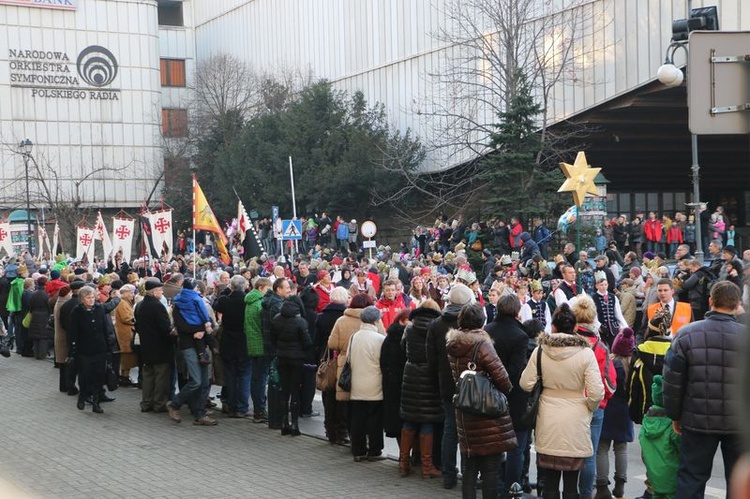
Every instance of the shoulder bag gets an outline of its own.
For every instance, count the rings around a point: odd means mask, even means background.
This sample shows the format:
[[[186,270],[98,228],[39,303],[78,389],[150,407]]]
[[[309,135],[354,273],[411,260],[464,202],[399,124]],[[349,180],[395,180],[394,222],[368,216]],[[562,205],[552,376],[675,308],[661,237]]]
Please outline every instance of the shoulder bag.
[[[106,361],[105,371],[106,379],[106,385],[108,391],[114,391],[118,389],[119,383],[118,374],[115,370],[113,364],[113,360],[111,355],[109,355]]]
[[[350,338],[347,349],[347,357],[338,380],[338,385],[343,391],[347,392],[351,392],[351,366],[350,361],[352,341],[353,341],[354,333]]]
[[[462,412],[482,417],[495,419],[507,414],[509,410],[506,396],[496,387],[491,379],[484,372],[477,372],[476,359],[478,349],[482,342],[478,341],[473,348],[472,360],[467,364],[467,369],[462,372],[457,383],[456,392],[453,399],[454,407]]]
[[[337,357],[330,354],[330,349],[326,348],[325,356],[322,358],[316,372],[316,388],[322,391],[326,391],[334,389],[336,385],[337,367]]]
[[[541,368],[542,348],[540,345],[537,349],[536,369],[537,367],[537,380],[530,393],[527,403],[526,409],[524,413],[521,417],[522,424],[529,427],[535,427],[541,393],[543,388],[542,372]]]

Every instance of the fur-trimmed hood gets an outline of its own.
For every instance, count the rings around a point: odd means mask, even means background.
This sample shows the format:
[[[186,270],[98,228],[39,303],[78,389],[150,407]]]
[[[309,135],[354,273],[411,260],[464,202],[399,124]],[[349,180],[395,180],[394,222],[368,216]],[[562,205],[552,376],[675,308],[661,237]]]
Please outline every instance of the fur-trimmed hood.
[[[591,345],[586,338],[577,334],[557,333],[552,334],[542,334],[536,339],[543,351],[554,360],[563,360],[574,355],[584,348],[591,348]]]
[[[471,350],[477,342],[488,341],[492,342],[491,338],[487,332],[482,329],[468,330],[463,330],[451,328],[446,335],[446,350],[449,355],[456,358],[467,356],[471,355]]]

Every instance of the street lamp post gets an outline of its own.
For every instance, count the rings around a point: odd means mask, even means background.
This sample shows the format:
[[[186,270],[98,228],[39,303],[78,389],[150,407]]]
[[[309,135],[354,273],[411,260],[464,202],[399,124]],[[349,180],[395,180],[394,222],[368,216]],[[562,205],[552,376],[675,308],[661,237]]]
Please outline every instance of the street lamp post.
[[[702,233],[700,219],[701,208],[700,193],[700,168],[698,158],[698,143],[696,134],[691,134],[692,177],[693,191],[693,202],[686,205],[693,207],[695,228],[696,246],[695,258],[699,261],[703,263],[704,251],[703,253]],[[684,77],[683,72],[674,65],[674,58],[675,52],[681,48],[688,54],[688,47],[686,42],[671,42],[667,49],[664,63],[657,72],[657,79],[668,87],[675,87],[682,84]]]
[[[31,229],[30,206],[29,173],[29,161],[31,157],[31,152],[34,144],[27,138],[20,143],[20,149],[24,159],[25,171],[26,195],[26,206],[27,228],[27,244],[29,253],[31,253],[32,247],[32,234]]]

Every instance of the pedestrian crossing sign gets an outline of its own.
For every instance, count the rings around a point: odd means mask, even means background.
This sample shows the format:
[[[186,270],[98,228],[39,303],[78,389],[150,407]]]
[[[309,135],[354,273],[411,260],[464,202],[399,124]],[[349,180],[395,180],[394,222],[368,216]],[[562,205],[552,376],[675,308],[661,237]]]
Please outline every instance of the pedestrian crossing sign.
[[[302,236],[301,221],[297,220],[282,220],[282,234],[281,238],[285,240],[301,240]]]

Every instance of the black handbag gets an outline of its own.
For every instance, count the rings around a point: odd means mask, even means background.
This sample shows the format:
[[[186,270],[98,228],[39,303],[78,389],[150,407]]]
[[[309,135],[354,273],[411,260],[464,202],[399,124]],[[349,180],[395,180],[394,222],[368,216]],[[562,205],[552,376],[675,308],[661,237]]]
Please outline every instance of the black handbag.
[[[537,360],[536,364],[537,372],[537,380],[530,393],[527,403],[526,409],[524,413],[521,417],[522,424],[528,427],[535,427],[541,393],[543,388],[542,372],[541,367],[541,357],[542,349],[540,345],[537,349]]]
[[[338,380],[338,385],[343,391],[347,392],[351,392],[351,369],[350,360],[352,341],[354,336],[353,334],[350,338],[347,350],[347,357]]]
[[[472,359],[467,366],[467,370],[463,371],[459,377],[456,388],[456,393],[453,398],[453,403],[455,408],[465,413],[488,418],[495,419],[507,414],[509,410],[506,396],[495,386],[493,382],[485,373],[476,371],[476,357],[478,348],[482,342],[480,341],[474,346]]]
[[[106,377],[106,382],[107,390],[111,392],[117,390],[119,384],[118,373],[114,370],[112,361],[109,358],[106,362],[106,369],[105,373]]]

